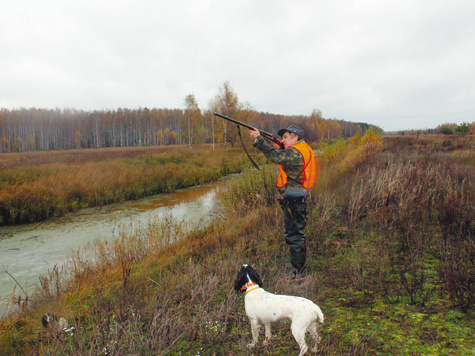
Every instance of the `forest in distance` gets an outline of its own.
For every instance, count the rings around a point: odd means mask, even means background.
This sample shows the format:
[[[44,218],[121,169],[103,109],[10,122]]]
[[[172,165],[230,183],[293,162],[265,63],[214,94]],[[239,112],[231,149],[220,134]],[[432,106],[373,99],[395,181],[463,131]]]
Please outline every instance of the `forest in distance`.
[[[366,123],[355,123],[342,120],[324,118],[321,111],[315,109],[309,116],[301,115],[281,115],[255,111],[248,103],[240,102],[229,82],[225,82],[215,97],[210,101],[209,109],[201,110],[195,97],[192,93],[185,97],[183,108],[168,109],[164,108],[150,108],[103,110],[88,111],[73,109],[44,109],[40,108],[0,109],[0,152],[22,152],[67,149],[146,146],[184,144],[190,145],[204,143],[220,144],[226,148],[229,143],[232,147],[238,138],[238,132],[233,125],[222,119],[214,116],[212,112],[217,112],[258,128],[275,134],[281,128],[294,124],[302,127],[306,133],[306,141],[315,142],[325,139],[348,138],[357,133],[362,134],[371,127],[382,134],[382,129]]]
[[[101,110],[87,111],[79,109],[65,108],[61,109],[29,108],[10,109],[0,108],[0,153],[42,151],[64,149],[151,146],[186,144],[191,148],[193,144],[210,143],[226,147],[229,143],[232,147],[238,139],[238,133],[231,123],[214,116],[212,112],[217,112],[265,131],[276,134],[279,129],[294,124],[303,128],[306,133],[305,138],[309,143],[340,138],[349,138],[356,134],[363,134],[371,128],[380,134],[384,133],[382,129],[370,123],[345,121],[334,118],[324,118],[320,110],[314,109],[310,115],[282,115],[256,111],[248,102],[240,102],[230,83],[226,81],[215,96],[210,100],[208,109],[201,109],[193,93],[185,97],[182,108],[141,108],[135,109],[121,108],[110,110]],[[458,124],[449,123],[425,130],[405,130],[397,134],[452,134],[463,135],[475,133],[475,122]]]
[[[22,152],[44,150],[144,146],[211,143],[233,145],[237,137],[237,131],[233,125],[213,115],[211,110],[199,111],[192,119],[184,109],[161,109],[155,108],[123,109],[87,112],[82,110],[66,109],[57,109],[53,110],[32,108],[28,109],[8,110],[4,109],[0,111],[0,135],[1,143],[0,152]],[[358,132],[362,133],[369,128],[369,124],[357,124],[340,120],[324,119],[320,111],[315,111],[309,116],[285,116],[246,110],[242,110],[231,117],[266,131],[276,133],[280,128],[289,126],[291,122],[302,127],[309,133],[308,140],[332,139],[342,136],[348,138]]]

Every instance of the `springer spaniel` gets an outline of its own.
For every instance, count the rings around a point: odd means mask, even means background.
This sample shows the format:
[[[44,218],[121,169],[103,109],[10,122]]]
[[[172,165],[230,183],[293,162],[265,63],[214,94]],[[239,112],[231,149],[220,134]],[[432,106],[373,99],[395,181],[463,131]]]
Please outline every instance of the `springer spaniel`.
[[[258,329],[260,324],[265,325],[265,334],[266,338],[263,345],[267,345],[272,337],[271,330],[271,323],[282,319],[287,318],[292,320],[291,329],[293,335],[300,347],[300,351],[299,356],[301,356],[307,353],[308,347],[305,341],[305,335],[308,330],[315,344],[311,351],[317,352],[317,345],[320,341],[317,328],[317,321],[323,324],[324,316],[319,307],[311,301],[305,298],[293,296],[271,294],[263,289],[261,279],[257,272],[249,265],[244,264],[238,274],[234,288],[236,292],[240,291],[245,293],[245,309],[250,321],[253,341],[248,347],[254,347],[258,341],[259,330]]]
[[[58,317],[52,314],[46,313],[42,318],[41,320],[43,325],[46,329],[50,329],[56,332],[57,333],[66,333],[74,331],[76,329],[73,327],[69,327],[67,320],[62,317],[58,318]]]

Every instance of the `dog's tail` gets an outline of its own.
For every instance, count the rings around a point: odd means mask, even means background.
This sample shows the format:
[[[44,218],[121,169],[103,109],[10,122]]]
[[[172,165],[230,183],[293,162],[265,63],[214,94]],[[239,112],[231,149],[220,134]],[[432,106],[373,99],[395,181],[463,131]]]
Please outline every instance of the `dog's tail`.
[[[324,316],[320,308],[315,304],[314,305],[314,310],[315,320],[318,321],[323,324],[324,322]]]

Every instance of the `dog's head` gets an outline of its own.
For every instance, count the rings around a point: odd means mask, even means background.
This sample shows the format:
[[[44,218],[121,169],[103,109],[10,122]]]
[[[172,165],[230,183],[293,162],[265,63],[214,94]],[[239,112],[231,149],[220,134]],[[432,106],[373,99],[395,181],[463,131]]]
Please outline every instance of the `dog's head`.
[[[47,313],[45,314],[44,314],[41,320],[44,327],[46,328],[50,325],[55,322],[57,322],[58,318],[55,315]]]
[[[242,287],[248,283],[255,283],[260,287],[262,287],[262,281],[260,277],[256,271],[250,266],[246,264],[244,264],[238,274],[236,279],[234,288],[236,292],[243,291]]]
[[[52,330],[59,333],[62,332],[67,333],[75,330],[74,326],[70,328],[69,325],[68,321],[62,317],[56,317],[58,316],[52,314],[46,313],[42,318],[41,320],[44,327]]]

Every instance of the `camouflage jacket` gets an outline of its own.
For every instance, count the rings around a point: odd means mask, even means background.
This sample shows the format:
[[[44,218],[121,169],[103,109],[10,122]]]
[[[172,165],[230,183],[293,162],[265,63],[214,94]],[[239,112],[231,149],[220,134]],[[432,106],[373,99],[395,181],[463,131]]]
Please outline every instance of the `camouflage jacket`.
[[[303,178],[302,172],[304,167],[304,159],[301,153],[296,149],[291,147],[283,150],[274,148],[273,145],[269,144],[262,136],[258,136],[256,141],[253,145],[262,151],[267,158],[272,162],[277,164],[282,165],[288,179],[288,186],[301,186]],[[299,139],[298,143],[304,143],[305,141]]]

